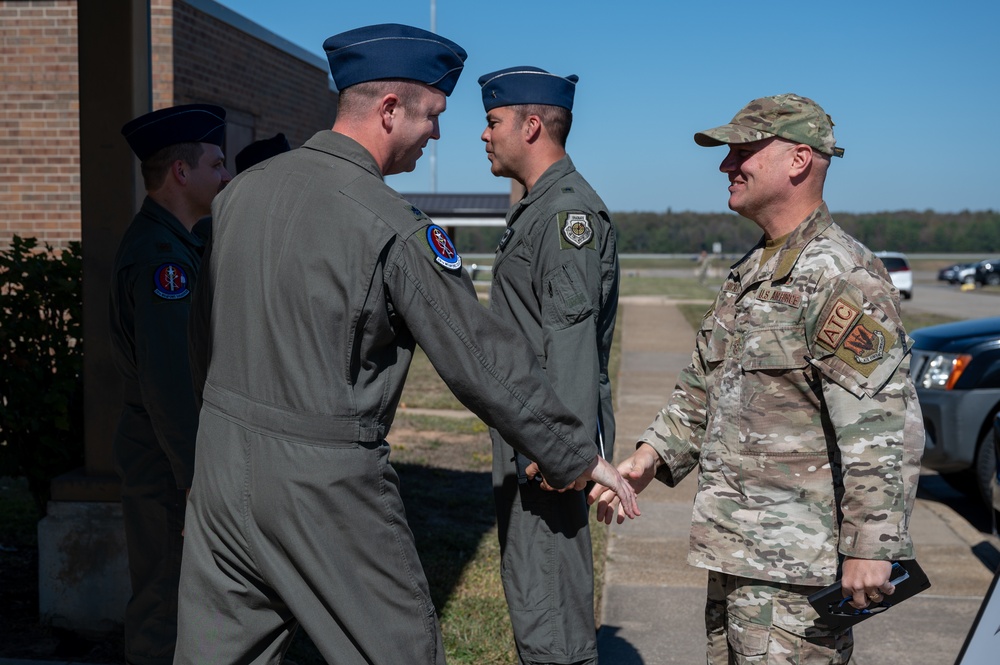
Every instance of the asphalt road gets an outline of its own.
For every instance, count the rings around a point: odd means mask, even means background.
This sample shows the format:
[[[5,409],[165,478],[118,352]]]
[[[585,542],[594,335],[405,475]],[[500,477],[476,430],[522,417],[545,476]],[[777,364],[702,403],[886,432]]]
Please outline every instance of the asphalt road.
[[[957,319],[969,319],[1000,316],[1000,293],[994,292],[987,293],[981,290],[962,291],[958,285],[953,285],[936,280],[936,273],[920,271],[914,271],[914,280],[913,299],[902,302],[902,308],[918,311],[939,314]]]

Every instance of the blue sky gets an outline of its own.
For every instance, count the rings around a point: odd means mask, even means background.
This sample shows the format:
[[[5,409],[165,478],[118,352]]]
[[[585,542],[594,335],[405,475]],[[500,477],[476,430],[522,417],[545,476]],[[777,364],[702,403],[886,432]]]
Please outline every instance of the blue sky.
[[[1000,3],[993,0],[912,1],[764,2],[645,0],[508,0],[504,1],[436,0],[437,32],[462,45],[469,53],[464,73],[448,103],[437,148],[437,192],[507,192],[509,182],[491,176],[480,138],[485,116],[476,79],[482,74],[513,65],[535,65],[556,73],[580,76],[568,149],[576,165],[614,211],[726,211],[727,180],[717,169],[725,148],[698,148],[692,133],[727,122],[746,103],[759,96],[793,92],[814,98],[833,117],[838,144],[847,150],[844,160],[834,160],[825,195],[833,211],[864,212],[907,209],[942,211],[1000,209],[1000,187],[996,180],[1000,102]],[[322,42],[332,34],[371,23],[396,22],[430,29],[430,0],[220,0],[221,4],[323,58]],[[413,173],[389,177],[388,184],[403,192],[431,191],[429,150]]]

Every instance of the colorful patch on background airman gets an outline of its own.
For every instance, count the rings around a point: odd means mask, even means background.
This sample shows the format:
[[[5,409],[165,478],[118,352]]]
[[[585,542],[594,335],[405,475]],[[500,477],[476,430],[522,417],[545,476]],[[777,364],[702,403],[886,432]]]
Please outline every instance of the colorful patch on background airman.
[[[594,233],[589,216],[582,212],[561,212],[556,216],[561,232],[561,249],[581,248],[588,244],[593,239]]]
[[[190,292],[188,285],[188,278],[183,268],[175,263],[164,263],[154,271],[154,293],[161,298],[169,300],[175,300],[187,296]]]
[[[451,240],[442,227],[435,225],[430,225],[427,230],[427,240],[429,245],[435,256],[435,261],[442,266],[449,269],[459,269],[462,265],[462,260]]]

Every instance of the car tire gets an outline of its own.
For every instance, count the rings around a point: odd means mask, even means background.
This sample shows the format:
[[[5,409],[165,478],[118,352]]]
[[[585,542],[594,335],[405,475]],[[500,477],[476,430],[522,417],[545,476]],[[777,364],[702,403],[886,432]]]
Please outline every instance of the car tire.
[[[992,485],[997,463],[996,452],[992,430],[988,430],[981,438],[978,444],[972,466],[961,471],[940,473],[939,476],[952,488],[969,497],[978,499],[988,506],[992,504]]]
[[[912,297],[912,292],[908,291],[902,291],[901,294],[904,300],[910,300]]]
[[[993,480],[997,467],[997,461],[992,429],[988,429],[978,443],[973,471],[978,495],[986,506],[992,506],[992,490]]]
[[[1000,273],[992,273],[987,275],[985,279],[985,283],[989,285],[994,286],[1000,285]]]

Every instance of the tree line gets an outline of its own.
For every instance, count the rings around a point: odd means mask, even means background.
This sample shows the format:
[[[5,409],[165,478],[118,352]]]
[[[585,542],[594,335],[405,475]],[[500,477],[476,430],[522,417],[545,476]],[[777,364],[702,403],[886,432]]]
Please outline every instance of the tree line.
[[[898,251],[908,253],[971,253],[1000,254],[1000,212],[989,210],[951,213],[905,211],[866,213],[832,213],[836,222],[873,251]],[[619,253],[637,253],[678,254],[711,251],[714,243],[720,243],[724,253],[742,253],[756,243],[762,233],[754,223],[733,213],[667,212],[622,212],[612,213],[618,236]],[[492,253],[504,229],[497,227],[460,228],[456,242],[463,253]]]

